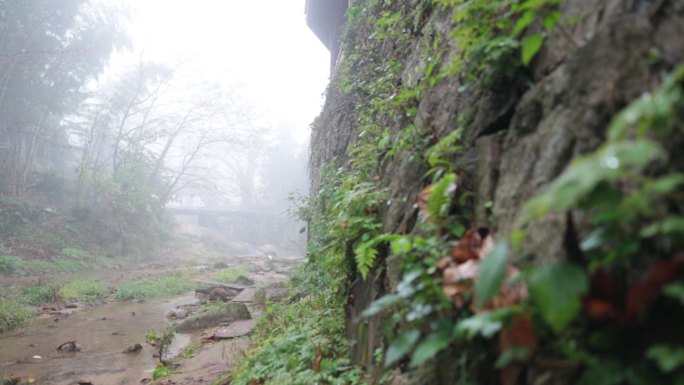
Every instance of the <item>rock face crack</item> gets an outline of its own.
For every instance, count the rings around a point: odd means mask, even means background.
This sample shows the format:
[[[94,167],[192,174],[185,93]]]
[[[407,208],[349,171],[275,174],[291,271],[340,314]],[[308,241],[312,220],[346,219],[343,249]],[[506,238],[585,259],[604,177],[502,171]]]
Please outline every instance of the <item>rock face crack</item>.
[[[447,77],[422,91],[410,105],[417,111],[408,118],[403,115],[390,122],[377,122],[394,135],[404,132],[409,124],[432,139],[429,145],[460,128],[462,151],[447,159],[458,175],[459,188],[472,194],[472,221],[469,226],[488,226],[498,234],[510,234],[530,198],[540,193],[578,157],[595,150],[605,141],[608,124],[621,108],[659,85],[663,76],[684,60],[684,3],[680,1],[612,0],[575,0],[559,2],[558,9],[565,17],[580,16],[579,21],[564,30],[549,31],[537,56],[518,78],[499,84],[493,89],[475,83],[465,88],[459,76]],[[348,164],[348,149],[358,135],[359,123],[356,107],[362,97],[341,92],[343,76],[333,76],[325,108],[313,127],[311,165],[313,192],[320,183],[320,167],[335,161],[338,167]],[[386,189],[388,204],[381,209],[382,232],[409,234],[415,231],[417,194],[430,181],[425,177],[429,167],[417,150],[402,150],[383,162],[379,177],[380,187]],[[401,85],[412,87],[425,83],[425,69],[434,51],[441,54],[438,68],[461,54],[453,40],[435,36],[449,36],[454,27],[453,14],[445,8],[435,6],[418,25],[420,29],[403,46],[390,50],[385,46],[378,48],[377,56],[402,62]],[[578,234],[585,234],[586,224],[578,217],[576,221],[568,213],[560,213],[530,226],[523,250],[513,256],[521,266],[566,258],[582,258],[577,243]],[[383,278],[355,284],[348,309],[348,317],[356,317],[380,293],[394,292],[402,273],[399,260],[391,255],[378,259]],[[348,337],[358,342],[351,347],[353,361],[373,367],[369,359],[382,338],[381,320],[373,319],[362,328],[349,322]],[[348,46],[368,45],[368,37],[356,30]],[[393,2],[386,11],[399,10],[402,2]],[[560,384],[572,383],[555,377],[548,381]],[[678,166],[684,163],[680,157],[674,160]],[[450,383],[445,378],[433,383]],[[539,382],[532,376],[528,383]]]

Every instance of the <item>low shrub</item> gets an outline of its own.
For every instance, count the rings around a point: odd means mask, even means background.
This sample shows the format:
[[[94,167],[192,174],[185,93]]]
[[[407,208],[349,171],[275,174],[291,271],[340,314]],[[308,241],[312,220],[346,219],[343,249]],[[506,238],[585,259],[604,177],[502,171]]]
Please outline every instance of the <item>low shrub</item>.
[[[35,314],[33,310],[20,303],[15,301],[4,300],[0,302],[0,334],[18,328],[27,326],[28,324]]]
[[[0,255],[0,274],[15,274],[20,273],[24,271],[24,264],[23,259],[17,256],[5,255]]]
[[[179,294],[189,291],[193,286],[188,273],[174,273],[158,277],[129,282],[118,288],[114,296],[117,300],[145,299],[162,297]]]
[[[66,300],[75,300],[92,303],[105,295],[108,291],[108,287],[103,283],[99,281],[90,279],[78,279],[65,284],[59,291],[59,295]]]

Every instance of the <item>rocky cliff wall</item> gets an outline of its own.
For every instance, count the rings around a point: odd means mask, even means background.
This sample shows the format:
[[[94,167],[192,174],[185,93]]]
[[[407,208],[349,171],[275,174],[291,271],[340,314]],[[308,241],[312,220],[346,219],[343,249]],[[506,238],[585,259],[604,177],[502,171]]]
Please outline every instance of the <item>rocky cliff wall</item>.
[[[381,196],[363,212],[377,219],[377,234],[424,234],[435,231],[443,244],[453,244],[461,230],[448,233],[421,225],[420,194],[443,173],[452,172],[458,177],[448,214],[459,219],[448,226],[470,228],[485,227],[504,240],[518,227],[528,201],[545,190],[575,159],[598,149],[607,139],[609,125],[618,112],[635,100],[656,90],[676,67],[684,61],[684,1],[594,0],[541,1],[535,11],[540,17],[520,31],[514,31],[526,12],[515,8],[524,1],[479,1],[434,1],[367,1],[358,2],[350,11],[342,60],[332,77],[324,110],[313,126],[310,166],[314,194],[325,184],[325,167],[356,176],[348,184],[372,183]],[[352,265],[348,304],[348,337],[356,343],[351,347],[353,360],[378,373],[377,352],[386,350],[391,338],[385,329],[391,316],[384,312],[360,321],[359,315],[375,300],[396,290],[406,270],[405,257],[395,255],[386,243],[376,242],[377,256],[367,278]],[[525,242],[508,258],[520,268],[568,258],[574,247],[567,238],[585,236],[591,229],[589,216],[577,215],[573,223],[565,211],[559,211],[527,225]],[[458,344],[450,344],[431,364],[419,367],[420,383],[454,383],[463,373],[454,360]],[[574,383],[578,366],[569,365],[572,375],[559,374],[568,368],[531,367],[515,381],[532,384]],[[544,36],[543,44],[528,64],[521,63],[519,54],[527,36]],[[339,241],[346,257],[353,261],[363,233]],[[480,380],[491,379],[479,363],[469,369]],[[552,26],[546,25],[547,17],[561,20]],[[395,329],[401,329],[406,320],[393,323]],[[407,371],[409,366],[400,363],[398,371]],[[485,342],[483,349],[497,350]],[[343,222],[342,228],[347,231],[352,226]]]

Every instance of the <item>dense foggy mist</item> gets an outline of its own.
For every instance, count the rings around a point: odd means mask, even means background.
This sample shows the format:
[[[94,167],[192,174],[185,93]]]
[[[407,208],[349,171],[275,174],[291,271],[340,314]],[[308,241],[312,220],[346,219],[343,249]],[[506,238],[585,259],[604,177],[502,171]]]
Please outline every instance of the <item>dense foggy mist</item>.
[[[63,11],[48,3],[34,8],[17,3],[2,12],[4,17],[15,22],[3,26],[5,36],[26,34],[34,20],[47,20],[33,39],[6,39],[0,62],[4,82],[0,102],[3,113],[0,134],[0,172],[3,193],[9,196],[33,196],[53,206],[71,207],[82,212],[115,212],[116,228],[140,225],[140,218],[168,207],[179,222],[204,225],[220,230],[230,229],[258,214],[262,221],[281,223],[268,232],[277,232],[293,197],[307,194],[306,167],[309,125],[320,108],[327,75],[328,52],[305,27],[303,4],[275,1],[266,2],[208,1],[190,4],[184,1],[148,0],[116,3],[105,1],[66,1]],[[242,233],[249,242],[285,241],[278,237]],[[201,214],[181,213],[182,209],[206,210]]]

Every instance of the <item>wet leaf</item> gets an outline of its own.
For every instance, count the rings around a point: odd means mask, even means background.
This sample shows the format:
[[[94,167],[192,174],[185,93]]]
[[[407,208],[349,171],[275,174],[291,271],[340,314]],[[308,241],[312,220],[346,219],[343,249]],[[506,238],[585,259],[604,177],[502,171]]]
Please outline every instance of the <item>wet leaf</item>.
[[[482,307],[493,297],[498,293],[506,276],[507,266],[507,245],[504,243],[498,243],[493,249],[482,261],[479,268],[479,272],[475,284],[476,303],[477,307]]]
[[[443,335],[439,333],[433,333],[420,342],[412,355],[411,366],[418,366],[435,356],[440,351],[444,349],[448,346],[448,339]]]
[[[397,294],[391,294],[382,297],[372,302],[361,314],[361,318],[368,318],[373,316],[401,301],[403,297]]]
[[[420,332],[417,330],[407,330],[396,337],[388,347],[385,358],[385,367],[389,367],[398,361],[407,354],[411,350],[418,340],[420,336]]]
[[[676,283],[674,283],[669,285],[664,288],[663,292],[667,295],[678,300],[683,306],[684,304],[684,283],[680,282]]]
[[[631,287],[627,294],[626,305],[626,316],[628,320],[633,319],[644,311],[649,303],[660,294],[664,286],[680,277],[684,272],[684,255],[679,255],[671,259],[658,261],[651,266],[645,275],[644,279],[637,284]]]
[[[531,318],[528,314],[515,314],[510,325],[504,327],[499,336],[499,349],[504,355],[511,350],[515,350],[515,353],[510,353],[507,359],[500,357],[500,361],[497,366],[502,367],[507,365],[514,361],[521,362],[526,362],[531,356],[537,348],[537,340],[533,324]],[[523,352],[524,348],[524,355],[520,354]]]
[[[463,338],[470,339],[478,335],[489,338],[496,334],[502,328],[503,324],[502,319],[510,313],[510,310],[506,309],[500,309],[502,310],[480,313],[458,322],[454,330],[456,335]]]
[[[538,52],[541,48],[544,41],[544,36],[540,34],[533,34],[535,35],[526,36],[522,41],[522,60],[523,64],[527,66]]]
[[[655,361],[663,372],[669,373],[673,371],[684,364],[684,348],[678,347],[672,347],[665,345],[655,345],[646,352],[647,357]]]
[[[564,261],[557,261],[541,267],[530,276],[528,286],[533,299],[537,305],[541,315],[554,331],[559,332],[565,329],[575,318],[581,310],[581,303],[580,299],[588,290],[589,284],[585,272],[575,265]]]
[[[481,246],[483,241],[477,229],[469,229],[458,243],[451,251],[451,255],[453,260],[459,264],[471,259],[478,259]]]

